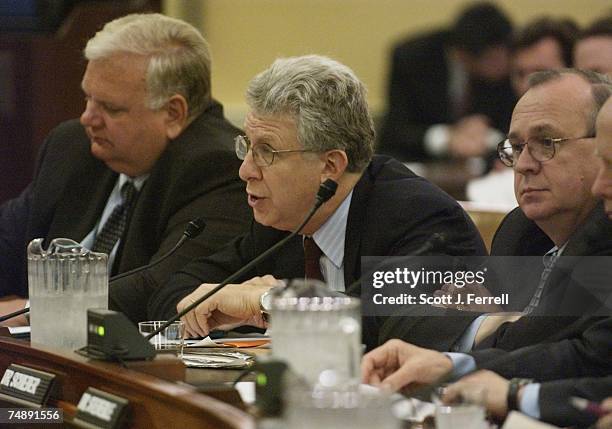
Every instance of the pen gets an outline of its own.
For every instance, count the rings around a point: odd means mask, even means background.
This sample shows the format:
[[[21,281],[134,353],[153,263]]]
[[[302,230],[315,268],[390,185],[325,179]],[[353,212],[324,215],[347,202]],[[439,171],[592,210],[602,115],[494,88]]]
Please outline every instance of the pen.
[[[579,410],[587,412],[598,417],[601,417],[610,413],[612,410],[606,410],[601,407],[599,403],[595,402],[582,398],[574,396],[570,398],[570,402],[573,406]]]

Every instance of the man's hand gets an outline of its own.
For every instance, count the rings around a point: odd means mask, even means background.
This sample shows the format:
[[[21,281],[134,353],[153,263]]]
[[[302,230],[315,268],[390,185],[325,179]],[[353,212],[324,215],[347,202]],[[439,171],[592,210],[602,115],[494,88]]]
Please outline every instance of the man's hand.
[[[487,138],[489,131],[488,119],[483,115],[471,115],[460,120],[453,126],[448,146],[450,154],[454,157],[461,158],[469,158],[484,155],[487,151]]]
[[[610,412],[610,413],[604,416],[597,421],[596,428],[599,429],[612,429],[612,397],[608,397],[602,404],[602,408]]]
[[[393,339],[368,353],[363,358],[361,367],[363,382],[374,385],[379,385],[392,391],[396,391],[406,387],[412,389],[434,382],[448,373],[452,370],[452,361],[445,355],[439,352],[415,346],[397,339]]]
[[[486,391],[484,399],[486,408],[492,415],[499,419],[505,418],[508,412],[507,397],[509,386],[509,381],[493,372],[486,370],[482,370],[465,377],[447,388],[442,399],[446,403],[453,403],[463,396],[469,397],[470,389],[476,388],[484,388]],[[519,398],[522,393],[523,387],[519,392]]]
[[[185,322],[186,328],[186,335],[190,337],[205,336],[213,329],[230,329],[237,326],[248,325],[264,327],[264,322],[261,316],[259,301],[262,294],[271,288],[278,285],[278,281],[273,276],[267,275],[263,277],[256,277],[241,284],[229,284],[184,316],[181,320]],[[177,311],[179,312],[216,287],[216,284],[202,284],[193,292],[181,300],[177,305]]]
[[[12,295],[0,299],[0,316],[2,316],[24,309],[27,301],[26,299],[22,298]],[[0,323],[0,326],[23,326],[28,325],[27,318],[23,314],[16,317],[8,320],[4,322]]]

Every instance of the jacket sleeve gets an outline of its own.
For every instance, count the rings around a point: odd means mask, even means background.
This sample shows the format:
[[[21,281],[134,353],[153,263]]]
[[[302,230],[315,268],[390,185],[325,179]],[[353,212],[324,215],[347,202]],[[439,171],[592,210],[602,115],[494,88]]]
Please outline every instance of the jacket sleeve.
[[[541,385],[539,397],[540,419],[546,422],[562,427],[571,426],[587,427],[595,423],[596,417],[586,412],[578,410],[569,402],[570,397],[574,396],[586,399],[592,401],[599,402],[612,395],[612,376],[594,378],[563,379],[544,383]]]
[[[576,336],[552,342],[546,342],[510,351],[497,348],[492,348],[474,351],[471,354],[474,358],[479,369],[489,369],[507,378],[518,377],[533,378],[539,381],[547,381],[563,378],[597,376],[609,375],[612,371],[612,318],[592,318],[590,326]]]

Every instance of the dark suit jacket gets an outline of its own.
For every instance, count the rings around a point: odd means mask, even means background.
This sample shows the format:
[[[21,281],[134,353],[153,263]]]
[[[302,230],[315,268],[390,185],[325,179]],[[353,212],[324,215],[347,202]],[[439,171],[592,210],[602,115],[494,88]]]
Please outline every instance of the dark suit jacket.
[[[483,341],[472,354],[479,368],[491,369],[507,377],[529,377],[541,380],[552,380],[562,378],[612,374],[612,315],[592,317],[591,300],[575,298],[579,295],[588,294],[588,290],[577,291],[571,288],[575,285],[569,281],[568,266],[560,270],[553,270],[547,281],[541,305],[564,305],[568,300],[578,306],[584,306],[585,316],[546,316],[535,314],[501,326],[495,333]],[[508,215],[501,225],[494,239],[492,251],[507,254],[512,252],[520,255],[527,251],[536,253],[538,242],[543,254],[544,249],[549,250],[552,245],[535,225],[525,217],[519,208]],[[570,238],[562,255],[612,255],[612,224],[606,217],[600,203]]]
[[[389,107],[380,133],[379,152],[389,154],[405,161],[422,161],[432,158],[426,152],[423,145],[423,138],[427,129],[434,124],[451,124],[459,118],[453,116],[449,92],[449,78],[450,68],[446,53],[448,46],[449,33],[445,31],[438,31],[407,40],[395,47],[393,53],[388,93]],[[503,132],[507,131],[511,115],[515,102],[515,97],[508,80],[498,83],[488,83],[474,80],[471,84],[470,102],[465,114],[481,113],[489,117],[492,126]]]
[[[115,260],[113,273],[119,273],[147,264],[172,248],[182,234],[188,222],[199,216],[205,219],[207,227],[198,238],[187,243],[162,265],[166,277],[196,255],[210,254],[237,235],[247,230],[252,215],[245,199],[244,187],[237,174],[240,163],[234,152],[233,139],[240,131],[224,119],[221,105],[214,102],[185,129],[178,138],[171,142],[156,163],[139,194]],[[75,119],[62,124],[52,131],[42,147],[34,180],[18,198],[7,202],[0,207],[0,295],[16,294],[27,297],[26,264],[26,246],[29,241],[38,237],[44,237],[47,245],[52,238],[64,237],[80,241],[90,232],[99,219],[118,175],[91,155],[89,141],[82,126]]]
[[[577,409],[569,403],[568,399],[573,396],[587,399],[591,401],[600,402],[608,397],[612,396],[612,376],[594,378],[567,379],[548,382],[542,384],[540,390],[539,398],[540,420],[563,427],[571,425],[572,426],[587,427],[595,423],[597,418],[591,414]]]
[[[590,289],[572,282],[572,270],[580,261],[579,255],[612,255],[612,223],[606,218],[601,203],[570,238],[562,257],[548,279],[541,302],[533,316],[524,317],[516,322],[503,324],[495,333],[479,344],[478,349],[491,349],[486,352],[492,355],[532,345],[544,341],[549,342],[580,337],[595,319],[577,316],[584,314],[610,315],[609,308],[602,307],[601,302],[592,298]],[[416,345],[448,352],[480,313],[466,314],[462,312],[429,307],[418,313],[419,307],[412,306],[401,316],[387,318],[380,331],[380,343],[392,338],[398,338]],[[492,255],[505,256],[520,256],[543,255],[554,246],[551,240],[517,208],[507,215],[496,232],[492,245]],[[527,303],[533,294],[540,278],[540,271],[529,276],[531,283],[526,281],[523,286],[529,289],[523,295],[528,296]],[[605,266],[602,271],[609,273],[611,267]],[[545,313],[556,317],[542,317]],[[500,293],[493,291],[494,297]]]
[[[450,238],[445,251],[450,254],[484,254],[486,250],[475,227],[467,215],[453,199],[425,180],[415,175],[400,163],[388,157],[375,156],[354,189],[347,221],[344,263],[344,277],[346,288],[361,277],[361,256],[408,255],[419,247],[435,232],[445,232]],[[158,289],[149,302],[149,319],[164,319],[176,314],[176,304],[202,282],[219,282],[288,234],[288,233],[254,223],[249,234],[233,242],[217,254],[192,262],[173,277],[168,285]],[[258,275],[272,274],[277,278],[304,277],[304,263],[301,237],[295,237],[284,250],[261,264],[238,281],[243,281]],[[364,325],[364,340],[370,347],[376,345],[377,335],[373,334],[369,325]]]

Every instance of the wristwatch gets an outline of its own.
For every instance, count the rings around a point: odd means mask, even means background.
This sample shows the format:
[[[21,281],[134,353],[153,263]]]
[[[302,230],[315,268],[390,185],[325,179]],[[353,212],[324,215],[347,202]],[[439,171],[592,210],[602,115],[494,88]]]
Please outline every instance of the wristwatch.
[[[514,410],[519,411],[518,394],[520,388],[528,384],[533,383],[534,379],[520,378],[512,378],[510,381],[507,396],[507,403],[508,411]]]
[[[276,288],[270,288],[260,296],[259,305],[260,303],[260,309],[261,315],[265,323],[269,323],[269,313],[272,308],[272,304],[273,290]]]

